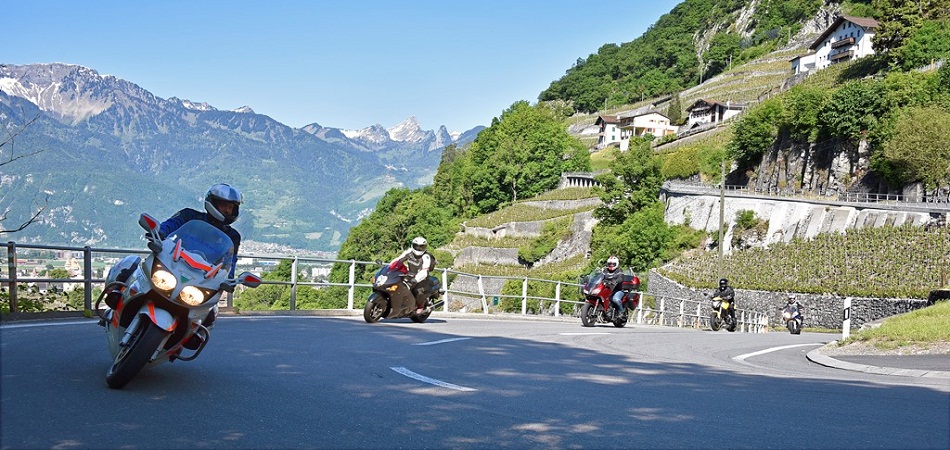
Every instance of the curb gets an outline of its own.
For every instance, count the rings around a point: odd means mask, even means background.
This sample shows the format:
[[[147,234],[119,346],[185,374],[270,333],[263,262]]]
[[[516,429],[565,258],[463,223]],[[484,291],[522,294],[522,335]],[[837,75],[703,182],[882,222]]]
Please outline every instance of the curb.
[[[810,361],[820,365],[845,370],[883,375],[944,379],[950,380],[950,371],[908,369],[885,367],[853,363],[836,359],[822,354],[820,347],[807,353],[806,358]]]

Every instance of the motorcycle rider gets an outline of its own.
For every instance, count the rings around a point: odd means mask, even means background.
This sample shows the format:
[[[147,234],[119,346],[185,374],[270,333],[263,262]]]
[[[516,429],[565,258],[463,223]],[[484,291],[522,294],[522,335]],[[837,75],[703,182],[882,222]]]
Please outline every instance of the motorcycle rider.
[[[239,213],[239,207],[243,200],[243,196],[239,190],[227,184],[218,183],[212,186],[206,193],[204,203],[205,213],[191,208],[182,209],[160,224],[159,235],[163,239],[186,223],[192,220],[202,220],[221,230],[231,238],[233,245],[233,254],[228,277],[233,278],[241,239],[240,233],[230,225],[237,220]],[[210,330],[217,316],[218,307],[216,305],[201,323]],[[195,339],[190,339],[184,345],[189,348],[196,349],[199,344]]]
[[[786,300],[786,304],[782,307],[782,311],[783,310],[788,307],[793,306],[797,309],[799,313],[800,323],[804,323],[804,313],[803,315],[804,310],[803,306],[796,298],[794,294],[789,294]]]
[[[611,302],[615,311],[615,317],[621,317],[625,312],[622,301],[625,294],[621,288],[623,279],[623,272],[620,268],[619,263],[619,257],[612,255],[607,260],[606,265],[602,270],[604,277],[604,286],[610,289],[612,294]]]
[[[719,287],[713,292],[712,297],[720,297],[721,299],[729,301],[729,306],[728,311],[733,323],[736,323],[735,307],[735,292],[733,288],[728,285],[728,280],[722,277],[719,281]]]
[[[434,269],[436,261],[434,257],[427,251],[427,241],[423,236],[419,236],[412,239],[410,247],[392,261],[390,267],[400,261],[407,266],[408,272],[407,282],[415,298],[416,310],[416,315],[424,313],[427,299],[433,286],[429,278],[430,271]]]

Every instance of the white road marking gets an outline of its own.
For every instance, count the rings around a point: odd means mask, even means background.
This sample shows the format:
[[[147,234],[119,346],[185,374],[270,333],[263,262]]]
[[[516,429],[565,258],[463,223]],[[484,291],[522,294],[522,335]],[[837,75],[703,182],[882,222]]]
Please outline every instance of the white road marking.
[[[568,336],[575,336],[596,335],[609,335],[612,333],[602,332],[567,332],[565,333],[559,333],[559,335]]]
[[[415,373],[404,367],[391,367],[391,370],[413,379],[438,386],[450,389],[466,392],[477,391],[476,389],[470,388],[449,383],[434,379]]]
[[[433,345],[451,342],[470,339],[472,339],[468,337],[459,337],[461,338],[442,339],[444,340],[433,341],[421,343],[413,344],[412,345],[420,346],[424,346]]]
[[[785,349],[798,347],[809,346],[818,346],[825,345],[822,343],[812,343],[808,344],[799,344],[776,347],[754,352],[736,356],[731,359],[741,362],[747,358],[764,354]]]
[[[84,320],[82,321],[54,322],[31,323],[27,324],[7,324],[0,326],[0,327],[5,329],[10,328],[29,328],[36,327],[57,326],[61,326],[83,324],[95,324],[98,322],[91,320]]]

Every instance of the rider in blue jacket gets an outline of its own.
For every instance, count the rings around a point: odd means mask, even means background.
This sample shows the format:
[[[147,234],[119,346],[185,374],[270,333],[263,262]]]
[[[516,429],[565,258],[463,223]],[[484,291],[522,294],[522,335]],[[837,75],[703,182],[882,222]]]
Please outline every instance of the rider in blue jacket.
[[[204,203],[205,213],[189,208],[182,209],[160,224],[159,233],[162,239],[172,233],[186,223],[192,220],[202,220],[221,230],[230,237],[233,243],[233,255],[228,277],[233,278],[241,239],[241,234],[230,225],[239,217],[239,207],[243,200],[242,194],[235,188],[227,184],[214,184],[206,194]],[[204,326],[210,330],[216,317],[218,309],[216,305],[202,322]],[[185,343],[185,347],[192,348],[197,348],[199,343],[193,339]]]

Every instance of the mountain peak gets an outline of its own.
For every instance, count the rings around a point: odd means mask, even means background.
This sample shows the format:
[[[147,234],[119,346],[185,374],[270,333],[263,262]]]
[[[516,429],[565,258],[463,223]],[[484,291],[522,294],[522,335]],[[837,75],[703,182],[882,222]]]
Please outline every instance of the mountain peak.
[[[411,116],[399,124],[387,130],[392,140],[400,142],[414,141],[419,141],[425,138],[426,133],[420,127],[415,116]]]
[[[238,113],[242,113],[255,114],[255,113],[252,108],[246,105],[232,110],[232,112]]]

